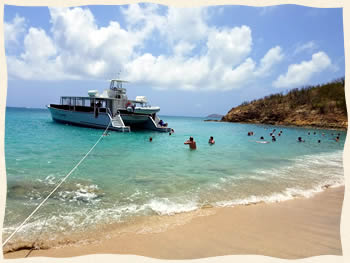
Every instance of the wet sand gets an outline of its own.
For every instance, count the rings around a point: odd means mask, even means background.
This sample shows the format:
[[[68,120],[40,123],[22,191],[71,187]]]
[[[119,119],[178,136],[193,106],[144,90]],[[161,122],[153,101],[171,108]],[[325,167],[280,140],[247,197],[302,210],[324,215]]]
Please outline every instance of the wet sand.
[[[133,226],[124,229],[123,233],[112,229],[108,230],[108,237],[100,238],[96,236],[98,242],[32,251],[29,256],[68,257],[92,254],[131,254],[163,259],[191,259],[227,255],[235,255],[250,254],[292,259],[302,258],[320,255],[342,255],[340,235],[340,223],[344,191],[344,186],[335,188],[330,188],[310,198],[301,198],[283,202],[270,204],[261,203],[253,205],[222,208],[208,208],[195,212],[166,217],[154,217],[148,226],[150,230]],[[5,254],[4,258],[19,258],[24,257],[28,254],[28,250],[19,251]]]

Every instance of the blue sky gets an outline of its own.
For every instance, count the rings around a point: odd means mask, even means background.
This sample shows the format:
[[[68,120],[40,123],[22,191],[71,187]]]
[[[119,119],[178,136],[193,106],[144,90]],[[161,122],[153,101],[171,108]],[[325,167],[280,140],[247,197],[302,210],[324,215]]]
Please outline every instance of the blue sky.
[[[131,81],[127,86],[129,99],[142,94],[147,96],[151,104],[161,107],[161,115],[204,116],[213,113],[225,114],[233,107],[245,101],[303,86],[324,83],[345,75],[344,47],[342,9],[338,8],[321,9],[292,5],[284,5],[267,7],[219,6],[188,8],[177,8],[151,4],[134,4],[121,6],[92,6],[60,8],[4,6],[5,37],[8,77],[7,106],[41,107],[51,103],[58,103],[60,95],[85,96],[90,89],[97,89],[101,92],[109,86],[107,80],[113,78],[121,70],[121,78]]]

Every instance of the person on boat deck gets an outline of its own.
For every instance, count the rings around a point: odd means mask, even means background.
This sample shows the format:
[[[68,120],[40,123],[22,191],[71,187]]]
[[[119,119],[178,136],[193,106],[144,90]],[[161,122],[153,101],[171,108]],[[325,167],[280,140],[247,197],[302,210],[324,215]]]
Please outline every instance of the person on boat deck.
[[[190,140],[188,140],[183,144],[188,144],[190,149],[194,149],[192,150],[196,149],[196,143],[193,138],[192,136],[188,139]]]
[[[163,122],[163,120],[160,120],[158,124],[163,127],[167,127],[168,124]]]
[[[210,138],[208,142],[208,143],[212,145],[215,144],[215,140],[214,140],[213,136],[210,136]]]

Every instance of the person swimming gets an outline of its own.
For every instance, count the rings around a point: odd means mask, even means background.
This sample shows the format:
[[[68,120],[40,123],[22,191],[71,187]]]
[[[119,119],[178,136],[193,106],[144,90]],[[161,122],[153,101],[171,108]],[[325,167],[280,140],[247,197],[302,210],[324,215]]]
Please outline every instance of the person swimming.
[[[194,137],[190,136],[189,140],[188,140],[183,144],[188,144],[190,149],[194,150],[195,148],[196,150],[196,143],[193,138]]]
[[[298,140],[296,141],[301,142],[305,142],[305,140],[302,140],[302,137],[298,137]]]
[[[149,137],[149,142],[152,142],[153,138],[152,140],[152,137]]]
[[[215,140],[214,140],[213,136],[210,136],[208,143],[212,145],[215,144]]]
[[[276,140],[276,138],[274,134],[272,137],[272,141],[275,142]]]

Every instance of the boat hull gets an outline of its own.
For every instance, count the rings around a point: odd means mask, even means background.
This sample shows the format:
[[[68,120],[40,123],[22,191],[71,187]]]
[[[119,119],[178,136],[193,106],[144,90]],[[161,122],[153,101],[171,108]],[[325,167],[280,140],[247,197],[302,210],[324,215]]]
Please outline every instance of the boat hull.
[[[50,112],[53,120],[57,122],[86,127],[97,128],[102,129],[106,129],[110,122],[109,115],[101,111],[97,116],[92,112],[83,112],[75,111],[60,109],[54,107],[48,106]],[[161,129],[157,127],[152,127],[154,126],[150,116],[149,115],[135,114],[129,114],[123,113],[120,115],[123,120],[124,124],[133,128],[140,129],[144,128],[146,129],[155,130],[163,132],[168,132],[168,129]],[[114,127],[110,124],[109,130],[119,131],[123,131],[123,128],[119,127]]]

